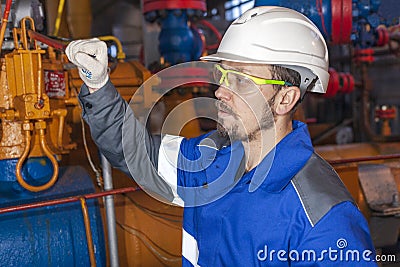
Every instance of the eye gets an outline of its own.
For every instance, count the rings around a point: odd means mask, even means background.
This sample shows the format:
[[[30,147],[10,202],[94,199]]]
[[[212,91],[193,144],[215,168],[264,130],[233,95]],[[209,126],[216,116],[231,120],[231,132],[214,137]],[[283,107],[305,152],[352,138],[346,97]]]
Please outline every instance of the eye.
[[[243,90],[243,87],[247,87],[249,85],[249,81],[246,77],[239,75],[237,75],[236,78],[236,85],[242,87]]]
[[[243,76],[237,75],[236,78],[236,84],[240,85],[244,85],[247,81],[247,79]]]

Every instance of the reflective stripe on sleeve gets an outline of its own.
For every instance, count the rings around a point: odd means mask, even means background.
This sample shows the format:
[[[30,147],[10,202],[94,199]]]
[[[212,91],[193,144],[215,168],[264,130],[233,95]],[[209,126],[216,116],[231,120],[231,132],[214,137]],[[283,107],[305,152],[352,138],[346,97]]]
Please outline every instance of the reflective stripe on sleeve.
[[[199,265],[197,264],[199,255],[199,252],[197,242],[195,238],[183,229],[182,230],[182,256],[188,260],[193,266],[198,267]]]
[[[158,173],[168,184],[171,188],[173,192],[174,198],[173,203],[180,206],[184,207],[184,202],[179,196],[177,192],[177,166],[178,156],[180,151],[180,147],[183,137],[170,135],[166,135],[161,139],[161,144],[159,149],[158,166]]]

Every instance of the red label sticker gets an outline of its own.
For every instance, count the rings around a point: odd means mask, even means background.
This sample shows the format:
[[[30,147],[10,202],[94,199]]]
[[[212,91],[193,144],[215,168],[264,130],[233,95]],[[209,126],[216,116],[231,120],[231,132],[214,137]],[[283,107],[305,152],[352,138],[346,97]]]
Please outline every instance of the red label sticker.
[[[65,75],[63,71],[44,70],[45,87],[45,91],[47,95],[51,98],[52,97],[56,98],[65,97],[66,95],[66,90]]]

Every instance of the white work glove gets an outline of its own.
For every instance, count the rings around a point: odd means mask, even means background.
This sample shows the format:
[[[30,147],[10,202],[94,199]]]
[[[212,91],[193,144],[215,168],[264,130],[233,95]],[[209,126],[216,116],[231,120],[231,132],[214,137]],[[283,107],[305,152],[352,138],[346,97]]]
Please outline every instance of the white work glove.
[[[108,61],[107,46],[105,42],[101,41],[97,38],[90,39],[78,40],[70,42],[68,45],[65,52],[69,60],[78,67],[80,77],[83,81],[89,88],[91,92],[104,86],[107,82],[109,78],[108,71]]]

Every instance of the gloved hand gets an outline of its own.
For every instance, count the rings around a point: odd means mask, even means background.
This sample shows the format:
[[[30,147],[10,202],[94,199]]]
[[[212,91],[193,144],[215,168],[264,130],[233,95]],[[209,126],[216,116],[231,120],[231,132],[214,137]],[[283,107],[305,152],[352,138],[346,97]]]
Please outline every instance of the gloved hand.
[[[91,38],[93,39],[88,39],[72,41],[67,47],[65,52],[69,60],[78,67],[80,77],[83,81],[89,88],[91,92],[104,86],[107,82],[109,78],[108,71],[108,60],[107,47],[105,42],[101,41],[97,38]]]

